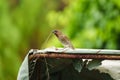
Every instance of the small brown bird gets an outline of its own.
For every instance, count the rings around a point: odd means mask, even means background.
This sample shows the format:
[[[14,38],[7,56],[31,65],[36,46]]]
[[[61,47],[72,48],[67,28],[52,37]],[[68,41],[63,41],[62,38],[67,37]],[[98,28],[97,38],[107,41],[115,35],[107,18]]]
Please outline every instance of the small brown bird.
[[[61,42],[64,47],[65,48],[69,48],[74,49],[73,45],[72,44],[68,38],[67,39],[67,35],[66,37],[62,32],[58,30],[54,30],[53,32],[56,36],[60,42]]]

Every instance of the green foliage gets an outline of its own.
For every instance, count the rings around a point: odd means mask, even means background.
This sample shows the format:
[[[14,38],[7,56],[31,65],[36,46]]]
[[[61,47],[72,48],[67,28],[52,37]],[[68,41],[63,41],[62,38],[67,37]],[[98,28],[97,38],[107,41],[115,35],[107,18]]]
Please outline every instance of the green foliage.
[[[84,64],[82,60],[81,59],[79,60],[75,59],[77,60],[74,60],[73,65],[75,69],[79,72],[81,72],[82,69]]]
[[[88,65],[87,63],[87,67],[90,71],[91,70],[100,65],[101,65],[101,61],[103,60],[91,60],[93,61],[89,61]]]
[[[75,1],[69,0],[50,0],[52,1],[44,0],[0,0],[0,80],[15,80],[17,75],[17,72],[22,61],[25,55],[28,51],[29,49],[34,48],[40,48],[47,36],[51,31],[53,29],[60,29],[71,39],[73,44],[75,47],[84,48],[101,48],[116,49],[120,49],[120,37],[119,39],[120,33],[120,1],[118,0],[73,0]],[[55,37],[52,37],[49,41],[46,46],[61,46],[61,44],[57,41]]]
[[[49,33],[49,28],[47,23],[46,20],[45,16],[46,16],[48,10],[52,8],[51,6],[43,6],[49,4],[47,1],[35,0],[0,0],[0,80],[16,80],[17,75],[19,67],[21,63],[24,58],[25,54],[27,54],[28,50],[32,48],[40,48],[41,45],[45,38],[48,33],[45,33],[46,30],[46,32],[48,31]],[[43,8],[46,7],[46,9]],[[53,3],[52,1],[51,4]]]

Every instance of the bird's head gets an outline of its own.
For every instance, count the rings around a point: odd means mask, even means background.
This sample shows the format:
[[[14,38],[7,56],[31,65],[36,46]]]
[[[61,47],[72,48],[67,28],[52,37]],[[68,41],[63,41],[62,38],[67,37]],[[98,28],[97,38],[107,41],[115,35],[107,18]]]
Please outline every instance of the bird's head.
[[[59,32],[58,30],[53,30],[52,32],[55,34]]]
[[[52,32],[57,36],[61,35],[62,33],[58,30],[53,30]]]

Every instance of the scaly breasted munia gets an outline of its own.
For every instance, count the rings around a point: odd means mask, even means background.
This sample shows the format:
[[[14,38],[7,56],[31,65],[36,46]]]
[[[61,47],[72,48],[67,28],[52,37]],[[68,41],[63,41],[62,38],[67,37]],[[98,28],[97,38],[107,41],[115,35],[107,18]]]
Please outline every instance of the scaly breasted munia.
[[[60,42],[61,42],[64,47],[65,48],[69,48],[74,49],[73,45],[72,44],[68,38],[68,37],[64,35],[61,31],[57,30],[54,30],[53,32],[56,36]]]

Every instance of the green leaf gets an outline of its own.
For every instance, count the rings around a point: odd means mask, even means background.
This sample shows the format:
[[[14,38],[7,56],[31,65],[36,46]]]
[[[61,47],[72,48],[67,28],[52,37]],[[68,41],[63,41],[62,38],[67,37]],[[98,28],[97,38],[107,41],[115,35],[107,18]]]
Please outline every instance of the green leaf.
[[[80,60],[74,60],[73,67],[74,65],[75,70],[78,70],[76,71],[81,72],[83,66],[83,62],[81,58]]]
[[[91,70],[95,68],[100,65],[101,65],[101,61],[103,60],[97,60],[93,59],[92,61],[89,61],[88,65],[87,63],[87,67],[90,71]]]

